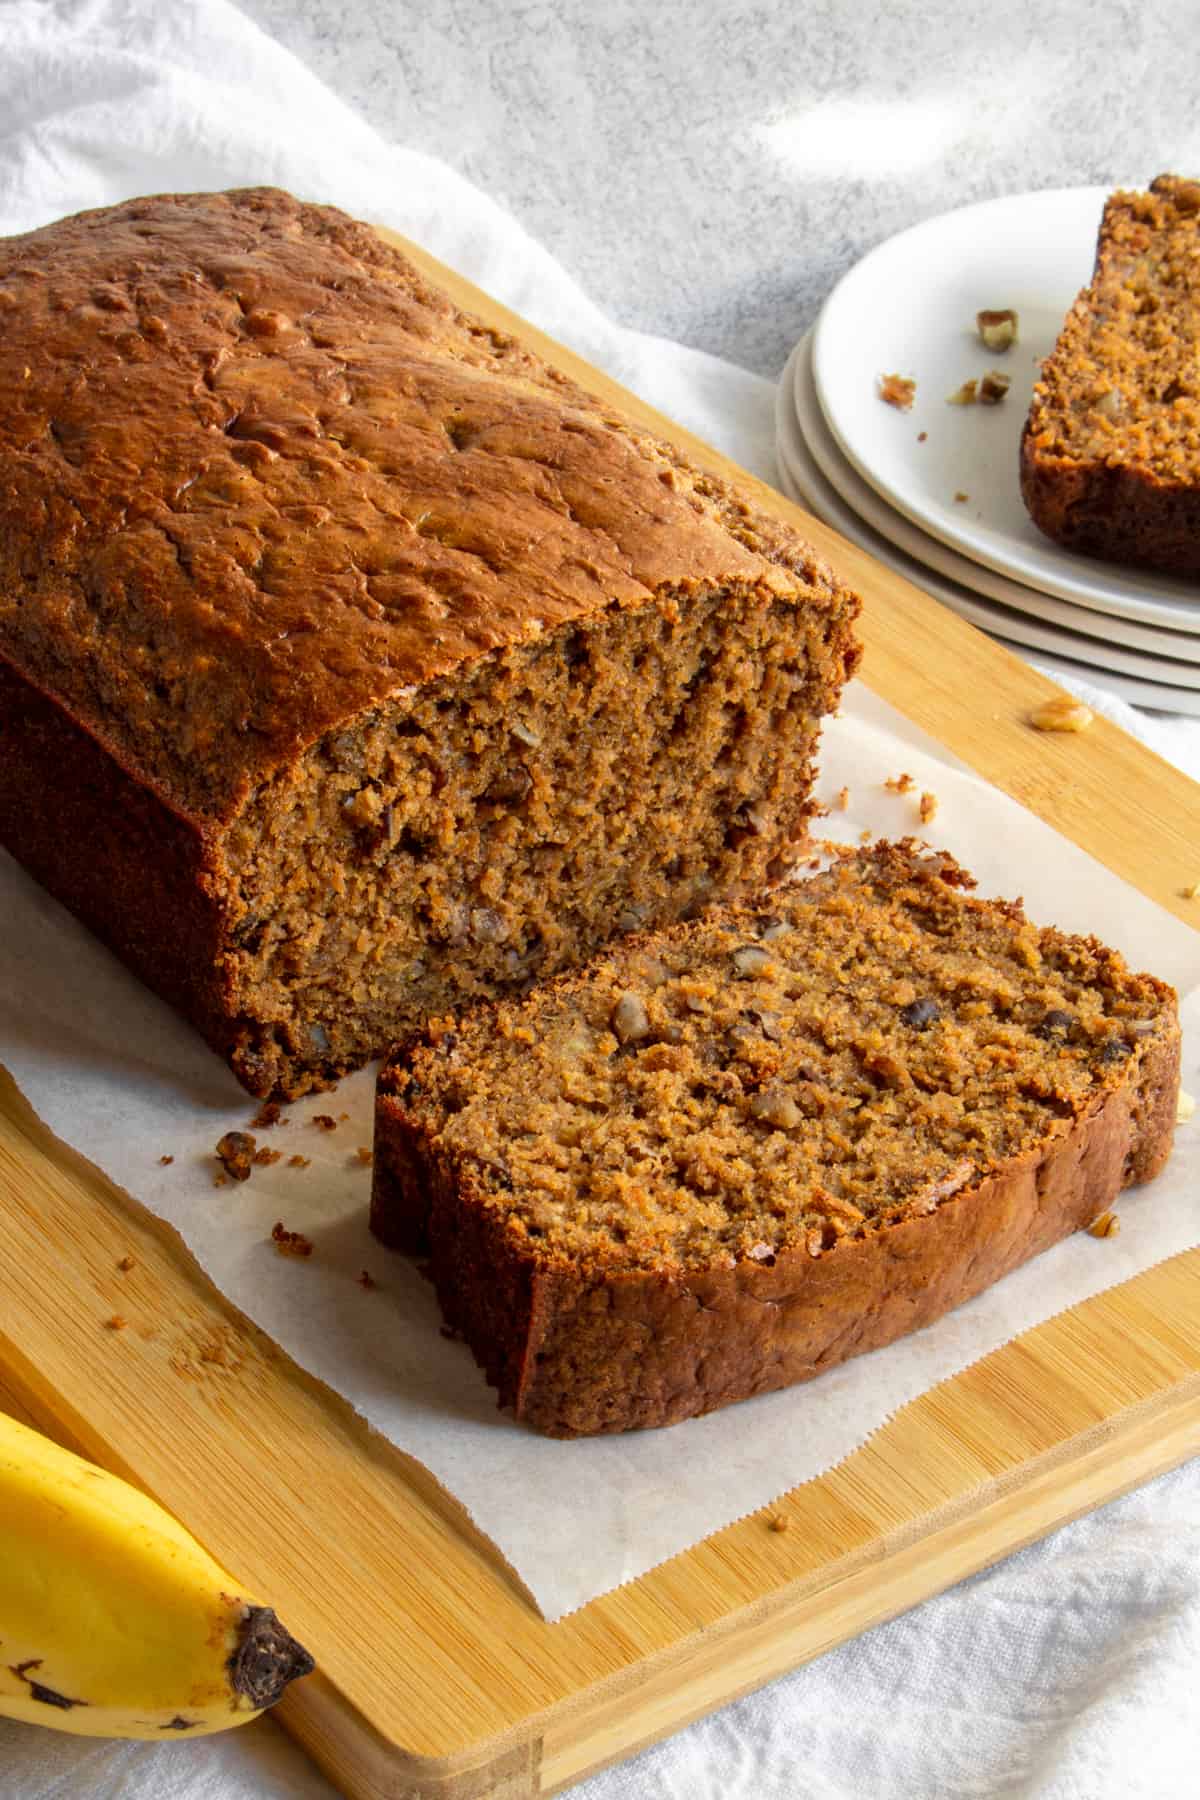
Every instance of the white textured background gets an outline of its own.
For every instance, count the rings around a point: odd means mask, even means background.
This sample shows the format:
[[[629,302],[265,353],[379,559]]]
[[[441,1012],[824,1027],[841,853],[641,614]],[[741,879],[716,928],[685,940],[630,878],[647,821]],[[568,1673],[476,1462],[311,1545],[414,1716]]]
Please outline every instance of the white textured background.
[[[475,0],[242,0],[242,8],[389,138],[439,156],[511,210],[615,321],[698,347],[774,376],[838,276],[878,240],[951,206],[1024,189],[1149,179],[1168,167],[1200,169],[1200,5],[1194,0],[892,0]]]

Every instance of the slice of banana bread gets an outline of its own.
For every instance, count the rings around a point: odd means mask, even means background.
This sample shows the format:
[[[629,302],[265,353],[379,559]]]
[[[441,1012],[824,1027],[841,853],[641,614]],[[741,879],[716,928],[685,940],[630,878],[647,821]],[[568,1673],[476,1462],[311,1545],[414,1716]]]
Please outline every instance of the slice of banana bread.
[[[1041,530],[1069,549],[1102,558],[1191,575],[1200,574],[1200,182],[1164,175],[1154,181],[1148,193],[1117,192],[1104,207],[1093,279],[1075,303],[1037,383],[1021,444],[1021,489],[1028,511]]]
[[[523,999],[431,1024],[387,1065],[379,1080],[372,1227],[385,1243],[428,1257],[446,1319],[466,1340],[505,1404],[540,1431],[563,1436],[663,1425],[800,1380],[930,1322],[1103,1211],[1124,1185],[1149,1180],[1169,1155],[1181,1052],[1174,992],[1096,941],[1032,926],[1017,903],[981,901],[962,892],[972,882],[950,859],[883,844],[830,871],[776,891],[767,907],[737,906],[639,938]]]
[[[572,966],[622,928],[668,920],[781,875],[806,834],[817,733],[860,654],[852,627],[859,603],[797,535],[588,396],[512,339],[458,310],[365,225],[273,190],[138,200],[0,242],[0,841],[203,1031],[253,1093],[294,1095],[355,1067],[430,1013]]]

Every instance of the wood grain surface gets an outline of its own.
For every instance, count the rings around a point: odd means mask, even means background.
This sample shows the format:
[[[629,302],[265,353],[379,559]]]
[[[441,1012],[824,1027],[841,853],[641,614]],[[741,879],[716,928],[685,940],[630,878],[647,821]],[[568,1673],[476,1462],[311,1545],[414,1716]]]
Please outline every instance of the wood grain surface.
[[[245,1583],[266,1596],[319,1659],[320,1674],[290,1690],[280,1717],[345,1793],[359,1800],[528,1800],[555,1792],[1200,1450],[1200,1252],[1181,1257],[1040,1327],[909,1406],[839,1468],[553,1626],[542,1621],[520,1584],[438,1484],[303,1373],[208,1285],[175,1236],[45,1131],[8,1080],[0,1079],[0,1405],[7,1404],[159,1498]],[[975,768],[1182,919],[1197,918],[1180,889],[1195,877],[1200,810],[1195,786],[1103,720],[1076,737],[1035,734],[1026,715],[1054,686],[760,483],[759,501],[798,523],[864,593],[867,683]],[[472,310],[521,334],[578,379],[724,474],[741,472],[409,245],[413,258]],[[106,1332],[103,1321],[119,1309],[129,1328]]]

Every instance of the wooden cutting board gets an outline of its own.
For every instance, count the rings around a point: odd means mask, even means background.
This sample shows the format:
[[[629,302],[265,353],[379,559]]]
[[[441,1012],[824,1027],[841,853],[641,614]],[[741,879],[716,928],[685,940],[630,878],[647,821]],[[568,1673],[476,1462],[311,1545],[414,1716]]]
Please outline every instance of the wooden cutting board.
[[[209,1287],[175,1237],[42,1129],[8,1080],[0,1076],[0,1400],[156,1496],[244,1581],[268,1597],[319,1660],[320,1673],[289,1691],[279,1717],[354,1800],[528,1800],[555,1792],[1200,1451],[1200,1252],[1183,1256],[1044,1325],[912,1404],[839,1468],[555,1625],[544,1623],[497,1554],[435,1483],[299,1370]],[[1044,736],[1029,729],[1026,715],[1054,687],[908,584],[759,483],[759,501],[800,525],[864,593],[868,684],[966,761],[1180,918],[1200,921],[1200,905],[1180,892],[1200,874],[1200,795],[1193,784],[1101,719],[1082,735]],[[466,307],[521,335],[582,382],[724,474],[727,462],[412,246],[402,246]],[[142,1322],[116,1334],[103,1326],[116,1311]]]

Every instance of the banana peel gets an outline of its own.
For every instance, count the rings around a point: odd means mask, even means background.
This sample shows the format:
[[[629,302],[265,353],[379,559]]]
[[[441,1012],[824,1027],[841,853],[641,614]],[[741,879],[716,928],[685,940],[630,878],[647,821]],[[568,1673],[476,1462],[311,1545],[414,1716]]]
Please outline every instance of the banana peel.
[[[250,1598],[178,1522],[139,1490],[0,1413],[0,1715],[81,1735],[155,1740],[205,1735],[247,1722],[278,1700],[288,1683],[312,1670],[313,1659],[280,1624],[272,1609]]]

